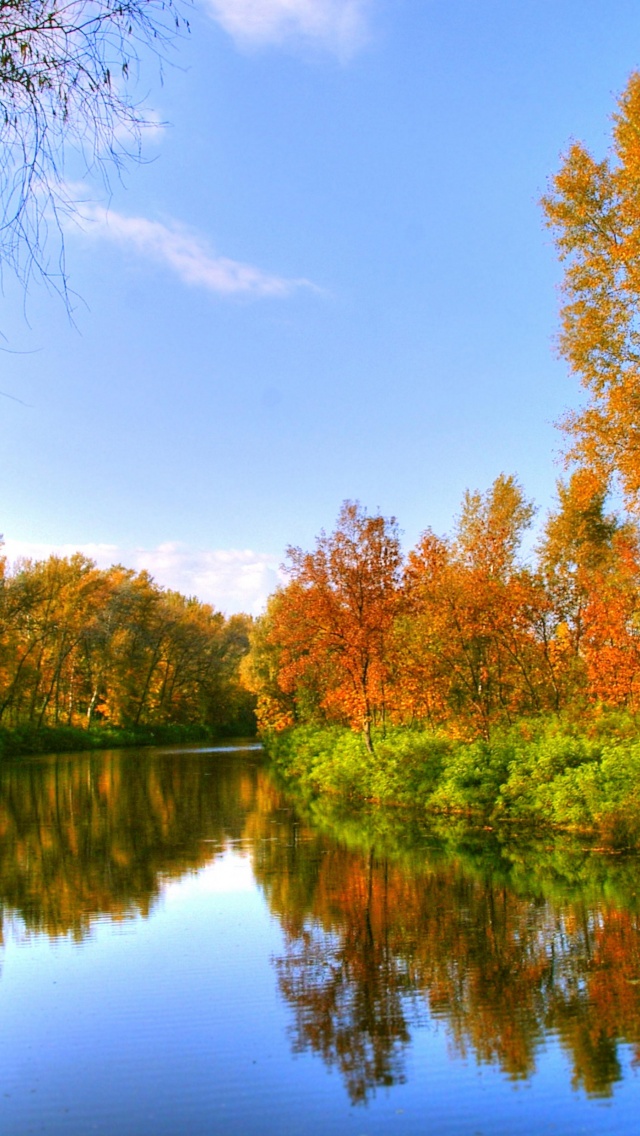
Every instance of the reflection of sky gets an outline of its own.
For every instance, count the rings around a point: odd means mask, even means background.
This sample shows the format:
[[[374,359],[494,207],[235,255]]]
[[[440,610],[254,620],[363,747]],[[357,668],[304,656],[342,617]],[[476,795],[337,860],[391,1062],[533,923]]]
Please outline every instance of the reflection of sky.
[[[22,1136],[32,1128],[56,1136],[86,1136],[91,1132],[122,1136],[317,1136],[347,1133],[354,1136],[516,1136],[547,1131],[562,1136],[582,1131],[625,1134],[634,1130],[639,1082],[629,1069],[630,1052],[620,1047],[626,1080],[615,1088],[614,1108],[570,1090],[570,1064],[553,1038],[539,1053],[538,1069],[531,1082],[509,1082],[495,1067],[478,1065],[472,1055],[464,1060],[450,1048],[446,1025],[432,1021],[414,1030],[407,1057],[406,1083],[378,1091],[365,1108],[351,1109],[341,1077],[310,1052],[292,1056],[289,1009],[277,998],[273,959],[285,951],[282,933],[253,880],[249,857],[241,846],[227,848],[205,868],[165,885],[149,918],[136,917],[122,927],[105,920],[94,925],[92,936],[80,944],[37,935],[26,941],[7,938],[0,989],[0,1127],[4,1136]]]
[[[170,880],[162,888],[162,904],[167,905],[174,903],[182,903],[186,900],[195,901],[200,897],[211,895],[252,891],[257,887],[253,874],[252,861],[249,853],[240,853],[228,848],[221,855],[217,855],[214,861],[198,871],[188,875],[179,880]]]

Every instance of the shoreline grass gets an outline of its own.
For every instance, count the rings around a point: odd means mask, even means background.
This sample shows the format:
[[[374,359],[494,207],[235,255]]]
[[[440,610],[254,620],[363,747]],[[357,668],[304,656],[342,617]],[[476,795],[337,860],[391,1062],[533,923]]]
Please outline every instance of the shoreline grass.
[[[180,742],[216,741],[235,736],[218,728],[199,724],[161,724],[131,727],[97,726],[86,728],[74,726],[43,727],[27,726],[12,728],[0,728],[0,759],[13,757],[107,749],[165,745]]]

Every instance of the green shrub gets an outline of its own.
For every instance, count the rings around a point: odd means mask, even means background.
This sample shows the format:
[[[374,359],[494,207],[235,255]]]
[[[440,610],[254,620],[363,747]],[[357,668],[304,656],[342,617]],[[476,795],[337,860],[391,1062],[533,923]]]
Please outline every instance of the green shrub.
[[[303,786],[309,791],[338,793],[347,797],[391,803],[417,804],[422,802],[437,782],[448,743],[441,738],[419,731],[393,729],[383,738],[376,738],[374,756],[368,752],[361,736],[346,728],[334,727],[319,728],[306,726],[265,738],[266,749],[274,764],[287,779]]]
[[[436,810],[485,815],[491,812],[504,782],[507,777],[512,748],[509,742],[491,742],[478,740],[471,743],[458,742],[452,749],[444,765],[440,781],[429,799],[429,807]]]
[[[620,848],[640,844],[640,743],[637,723],[631,715],[617,712],[608,719],[604,713],[581,724],[553,717],[525,721],[490,739],[465,743],[426,731],[396,727],[375,740],[375,754],[368,753],[360,736],[343,727],[302,727],[266,739],[267,752],[286,780],[311,796],[327,792],[347,799],[414,806],[432,813],[456,814],[495,824],[508,822],[596,833],[606,844]]]

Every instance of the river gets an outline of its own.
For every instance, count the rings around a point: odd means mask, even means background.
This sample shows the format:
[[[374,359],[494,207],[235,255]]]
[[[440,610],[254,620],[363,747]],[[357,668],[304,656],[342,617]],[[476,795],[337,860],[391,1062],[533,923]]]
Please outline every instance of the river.
[[[400,811],[349,810],[331,802],[296,803],[273,782],[258,746],[178,747],[22,759],[0,765],[0,1130],[4,1136],[108,1134],[112,1136],[378,1136],[515,1136],[521,1134],[630,1133],[640,1110],[640,937],[638,858],[591,849],[585,841],[478,831],[451,820],[428,826]]]

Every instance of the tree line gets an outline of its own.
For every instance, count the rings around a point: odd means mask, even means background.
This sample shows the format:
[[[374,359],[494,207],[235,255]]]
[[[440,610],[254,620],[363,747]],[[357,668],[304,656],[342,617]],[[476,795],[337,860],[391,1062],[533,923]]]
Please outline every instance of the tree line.
[[[158,586],[147,572],[136,572],[118,565],[103,570],[81,553],[67,558],[52,556],[45,560],[21,560],[10,571],[4,558],[0,558],[0,727],[94,726],[104,724],[119,727],[199,723],[228,732],[251,732],[253,726],[252,697],[240,683],[239,666],[247,648],[251,617],[238,615],[226,618],[209,605]]]
[[[356,503],[345,502],[333,534],[321,533],[313,550],[288,549],[288,583],[271,598],[266,614],[255,628],[247,677],[257,696],[261,728],[277,729],[301,723],[339,723],[361,730],[368,750],[372,751],[374,730],[394,722],[444,727],[457,737],[489,736],[494,728],[536,713],[600,706],[638,710],[640,693],[640,299],[640,74],[633,74],[618,104],[610,156],[598,163],[580,142],[572,144],[542,203],[564,270],[561,351],[586,392],[584,407],[563,420],[567,476],[558,484],[558,499],[532,555],[522,556],[522,541],[536,511],[515,478],[501,474],[486,493],[467,492],[453,533],[443,538],[427,529],[416,548],[403,557],[396,520],[369,514]]]
[[[245,672],[258,698],[258,718],[262,729],[278,729],[303,723],[337,723],[361,730],[371,752],[374,734],[392,723],[443,728],[457,737],[489,736],[493,730],[528,715],[596,704],[637,709],[640,695],[640,540],[637,526],[606,510],[604,493],[589,471],[579,470],[560,488],[558,508],[549,518],[534,555],[527,562],[518,554],[535,510],[514,478],[501,475],[486,493],[466,493],[454,533],[448,538],[426,531],[415,548],[403,558],[396,520],[368,514],[356,503],[346,502],[333,533],[321,535],[312,551],[289,550],[289,582],[274,595],[252,633],[253,648]]]

